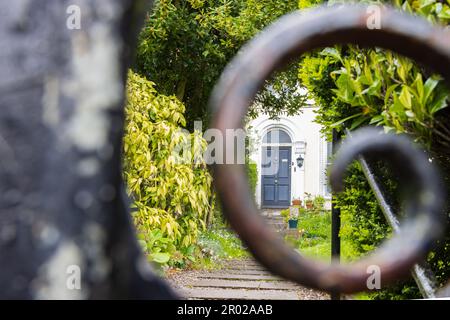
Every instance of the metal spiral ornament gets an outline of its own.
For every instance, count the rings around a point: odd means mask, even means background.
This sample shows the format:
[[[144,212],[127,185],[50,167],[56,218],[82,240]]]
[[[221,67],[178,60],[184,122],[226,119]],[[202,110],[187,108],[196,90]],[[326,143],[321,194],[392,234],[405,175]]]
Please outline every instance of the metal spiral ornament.
[[[407,137],[384,134],[375,129],[366,128],[353,133],[351,138],[347,139],[338,152],[331,174],[331,186],[336,190],[342,189],[344,174],[348,165],[361,154],[389,162],[399,174],[401,187],[407,188],[408,194],[405,200],[406,217],[401,226],[401,230],[371,255],[355,263],[344,265],[334,262],[327,264],[305,258],[286,245],[265,225],[252,199],[243,165],[225,164],[214,164],[215,183],[226,217],[257,260],[275,274],[309,287],[325,291],[350,293],[367,290],[368,267],[375,265],[380,268],[383,286],[408,275],[412,266],[425,257],[434,242],[444,234],[444,189],[439,175],[425,154],[414,146]],[[368,29],[367,24],[369,13],[367,6],[323,7],[306,12],[297,12],[287,15],[265,30],[247,45],[225,70],[213,93],[210,104],[214,113],[212,127],[218,129],[225,135],[226,130],[242,128],[244,118],[253,99],[267,78],[297,57],[312,50],[338,44],[355,44],[365,47],[380,47],[407,56],[441,74],[448,81],[450,77],[450,33],[443,28],[433,26],[423,19],[402,13],[390,8],[384,8],[381,12],[381,29]],[[232,151],[224,149],[225,154]]]

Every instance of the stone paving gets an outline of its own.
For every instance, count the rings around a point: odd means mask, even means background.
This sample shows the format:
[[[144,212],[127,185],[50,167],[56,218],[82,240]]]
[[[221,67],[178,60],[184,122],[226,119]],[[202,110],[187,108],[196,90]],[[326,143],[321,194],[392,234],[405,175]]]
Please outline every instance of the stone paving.
[[[233,260],[226,262],[223,269],[212,271],[185,271],[171,276],[169,280],[174,288],[183,297],[190,299],[216,299],[233,300],[238,299],[261,300],[317,300],[328,299],[328,295],[321,292],[305,288],[272,275],[256,262],[250,258],[245,260]]]
[[[170,275],[169,280],[177,292],[182,296],[188,299],[216,299],[233,300],[238,299],[261,300],[318,300],[329,299],[328,295],[324,293],[306,288],[300,286],[280,278],[271,274],[253,259],[245,259],[241,260],[232,260],[224,262],[222,269],[211,271],[184,271]],[[286,232],[283,220],[275,211],[265,215],[267,222],[274,230],[282,235]]]

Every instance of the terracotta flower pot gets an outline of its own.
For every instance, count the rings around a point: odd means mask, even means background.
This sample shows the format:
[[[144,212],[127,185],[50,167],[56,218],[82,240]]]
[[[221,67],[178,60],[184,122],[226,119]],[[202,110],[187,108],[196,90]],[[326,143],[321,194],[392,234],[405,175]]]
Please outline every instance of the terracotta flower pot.
[[[292,200],[292,205],[295,206],[301,206],[302,202],[300,199],[294,199],[296,200]]]

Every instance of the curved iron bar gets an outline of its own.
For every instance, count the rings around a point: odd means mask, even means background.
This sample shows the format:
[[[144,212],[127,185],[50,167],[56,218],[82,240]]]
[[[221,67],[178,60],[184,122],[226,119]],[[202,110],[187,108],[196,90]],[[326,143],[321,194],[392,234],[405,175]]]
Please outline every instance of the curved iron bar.
[[[363,156],[359,156],[358,160],[361,166],[361,168],[376,198],[388,224],[392,229],[395,234],[401,231],[400,223],[389,202],[384,195],[384,191],[378,182],[370,160]],[[427,299],[436,298],[437,284],[433,273],[426,264],[415,264],[411,269],[411,274],[415,281],[423,297]],[[347,129],[345,129],[346,136],[351,137],[353,133]]]
[[[414,191],[407,200],[409,216],[413,216],[413,220],[407,220],[401,232],[372,255],[356,263],[348,265],[324,264],[304,258],[289,248],[266,227],[251,197],[243,165],[223,164],[214,166],[215,184],[223,206],[224,212],[233,227],[241,237],[258,261],[274,273],[303,285],[327,291],[348,293],[367,290],[367,266],[376,265],[381,269],[383,283],[388,283],[408,274],[411,268],[429,249],[432,242],[443,233],[440,215],[442,211],[442,192],[438,183],[439,179],[424,155],[417,151],[403,138],[375,134],[371,131],[363,131],[343,147],[332,174],[333,185],[337,188],[346,166],[359,153],[379,154],[392,161],[403,175],[403,183]],[[306,14],[299,12],[287,15],[261,33],[228,66],[213,93],[210,104],[214,112],[212,126],[220,130],[224,135],[227,129],[241,128],[249,105],[264,82],[274,71],[284,66],[294,58],[314,49],[339,44],[352,43],[364,46],[376,46],[392,50],[421,62],[442,74],[446,80],[450,80],[450,34],[441,28],[431,26],[425,20],[400,13],[390,8],[384,8],[381,13],[381,29],[369,30],[366,24],[369,16],[367,7],[358,5],[313,9]]]

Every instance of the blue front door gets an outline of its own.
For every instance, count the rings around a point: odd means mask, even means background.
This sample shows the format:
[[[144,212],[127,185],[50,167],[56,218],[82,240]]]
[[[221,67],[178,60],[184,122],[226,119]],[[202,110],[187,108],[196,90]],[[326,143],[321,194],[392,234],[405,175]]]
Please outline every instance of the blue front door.
[[[262,151],[263,152],[262,165],[262,206],[267,207],[284,208],[290,206],[291,178],[291,147],[264,147]]]

